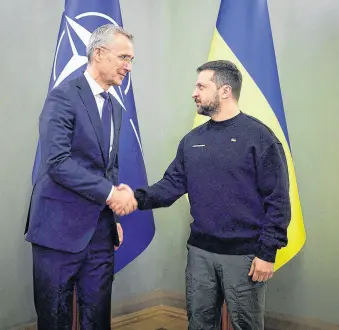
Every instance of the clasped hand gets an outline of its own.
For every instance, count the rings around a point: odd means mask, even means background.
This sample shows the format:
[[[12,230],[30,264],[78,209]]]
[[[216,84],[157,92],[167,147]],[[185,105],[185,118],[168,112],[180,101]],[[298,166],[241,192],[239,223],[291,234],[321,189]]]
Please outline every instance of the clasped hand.
[[[129,186],[124,184],[121,184],[117,187],[115,187],[113,193],[111,197],[107,202],[107,205],[111,208],[113,212],[120,216],[126,215],[136,210],[137,206],[137,202],[134,196],[134,192],[133,191]]]

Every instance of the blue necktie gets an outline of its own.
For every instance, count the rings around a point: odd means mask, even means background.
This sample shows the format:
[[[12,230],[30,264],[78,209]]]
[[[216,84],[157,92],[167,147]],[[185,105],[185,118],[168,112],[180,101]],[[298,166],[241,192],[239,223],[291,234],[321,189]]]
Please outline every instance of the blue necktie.
[[[105,92],[103,92],[99,94],[104,98],[104,103],[102,111],[102,117],[101,117],[103,128],[104,148],[105,158],[106,160],[106,164],[108,164],[110,147],[111,132],[112,112],[112,105],[110,99],[109,94]]]

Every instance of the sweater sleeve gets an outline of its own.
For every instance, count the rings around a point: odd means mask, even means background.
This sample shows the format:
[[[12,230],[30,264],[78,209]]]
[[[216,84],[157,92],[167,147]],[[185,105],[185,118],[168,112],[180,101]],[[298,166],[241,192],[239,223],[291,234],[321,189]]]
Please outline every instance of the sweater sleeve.
[[[273,143],[264,153],[260,158],[257,165],[259,190],[263,198],[265,213],[262,230],[260,236],[257,257],[270,262],[275,262],[275,259],[277,250],[287,245],[287,228],[290,222],[291,216],[291,211],[289,193],[289,184],[288,169],[284,151],[281,143]]]
[[[135,191],[135,197],[138,202],[138,208],[141,210],[158,208],[163,207],[167,207],[171,206],[174,202],[187,192],[186,181],[186,176],[184,167],[183,144],[183,139],[179,145],[176,156],[166,171],[162,179],[153,185],[145,188],[140,188]]]

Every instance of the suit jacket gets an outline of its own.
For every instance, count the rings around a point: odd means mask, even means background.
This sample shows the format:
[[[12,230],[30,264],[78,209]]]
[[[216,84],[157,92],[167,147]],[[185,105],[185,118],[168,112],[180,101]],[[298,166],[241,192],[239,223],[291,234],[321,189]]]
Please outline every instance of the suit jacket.
[[[33,243],[58,250],[70,252],[79,252],[87,246],[95,230],[100,214],[104,210],[105,215],[112,216],[112,224],[116,226],[117,216],[107,207],[105,203],[113,185],[118,185],[118,158],[119,140],[122,116],[122,107],[112,96],[113,111],[114,133],[113,145],[109,162],[105,161],[103,150],[103,136],[102,125],[95,99],[84,75],[78,77],[51,90],[45,102],[39,121],[39,131],[41,151],[41,162],[36,183],[33,188],[25,234],[27,232],[26,240]],[[115,244],[118,245],[118,237],[115,229]]]

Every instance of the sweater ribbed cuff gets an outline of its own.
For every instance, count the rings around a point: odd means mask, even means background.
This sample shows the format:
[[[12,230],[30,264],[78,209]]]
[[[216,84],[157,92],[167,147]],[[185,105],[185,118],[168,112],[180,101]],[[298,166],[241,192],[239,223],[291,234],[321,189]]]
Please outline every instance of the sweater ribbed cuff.
[[[134,196],[138,203],[138,209],[141,210],[145,209],[145,192],[143,190],[139,189],[138,189],[134,192]]]
[[[276,248],[269,247],[263,244],[261,244],[256,255],[258,258],[265,261],[274,263],[275,261],[277,250]]]

